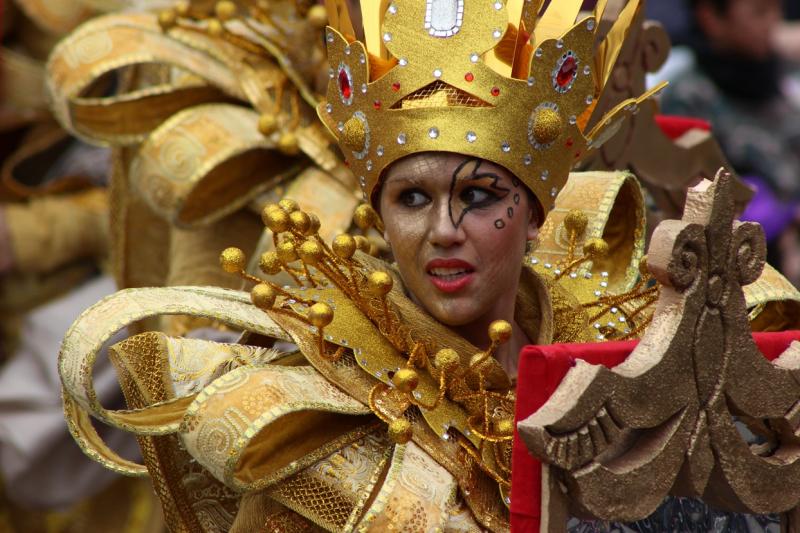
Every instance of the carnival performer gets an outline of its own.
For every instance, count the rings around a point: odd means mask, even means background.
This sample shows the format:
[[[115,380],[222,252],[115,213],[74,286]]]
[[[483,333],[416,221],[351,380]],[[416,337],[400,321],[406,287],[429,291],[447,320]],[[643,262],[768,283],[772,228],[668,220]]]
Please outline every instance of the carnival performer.
[[[266,276],[282,275],[293,282],[284,286],[249,274],[245,252],[232,246],[221,254],[222,269],[252,282],[250,293],[197,287],[125,290],[96,304],[75,323],[65,339],[60,359],[67,419],[78,442],[90,456],[118,472],[152,475],[170,527],[177,531],[376,531],[388,528],[455,531],[508,531],[516,353],[523,344],[636,338],[645,326],[658,289],[640,278],[644,212],[641,193],[633,177],[624,173],[568,174],[577,161],[603,143],[649,94],[622,103],[587,129],[593,104],[603,91],[639,3],[629,2],[595,53],[598,23],[606,4],[576,23],[582,1],[553,2],[539,18],[541,3],[394,0],[383,9],[372,3],[362,5],[364,43],[358,40],[345,4],[331,1],[326,39],[330,69],[327,97],[317,111],[337,140],[367,202],[354,213],[358,227],[380,231],[391,248],[395,265],[366,254],[372,247],[363,235],[340,234],[329,243],[319,235],[319,221],[289,198],[266,206],[261,214],[274,246],[258,259]],[[149,332],[126,339],[111,350],[130,409],[109,411],[96,400],[90,370],[104,341],[124,324],[161,314],[201,315],[246,332],[243,344],[222,344]],[[88,416],[141,435],[146,467],[121,459],[100,440]],[[525,254],[539,240],[535,256]]]

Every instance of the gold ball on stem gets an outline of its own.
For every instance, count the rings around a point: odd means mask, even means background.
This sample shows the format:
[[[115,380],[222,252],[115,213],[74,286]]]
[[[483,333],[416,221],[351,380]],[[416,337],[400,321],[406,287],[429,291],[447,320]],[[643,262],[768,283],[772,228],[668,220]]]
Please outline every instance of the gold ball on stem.
[[[319,243],[312,241],[305,241],[300,246],[298,252],[301,260],[308,265],[317,265],[323,256],[323,250]]]
[[[277,205],[279,208],[290,214],[300,209],[299,204],[295,200],[288,198],[282,198]]]
[[[584,211],[578,209],[574,209],[568,212],[564,220],[564,225],[568,232],[574,232],[576,236],[582,235],[588,224],[588,217]]]
[[[343,259],[350,259],[356,251],[357,245],[356,240],[351,235],[345,234],[341,234],[336,237],[333,242],[332,245],[333,252],[339,257]]]
[[[229,0],[223,0],[216,3],[215,8],[215,13],[218,18],[222,21],[226,21],[231,19],[235,16],[237,12],[237,8],[235,3]]]
[[[241,249],[234,247],[224,249],[220,256],[220,263],[224,271],[230,273],[238,273],[245,269],[246,257],[244,253]]]
[[[382,297],[389,293],[393,286],[393,278],[387,272],[381,271],[371,272],[368,278],[368,288],[371,294],[378,297]]]
[[[177,15],[175,11],[171,10],[164,10],[158,13],[158,22],[162,30],[166,31],[173,27],[177,24]]]
[[[308,312],[308,318],[311,324],[316,327],[321,329],[329,325],[333,319],[333,311],[330,306],[324,303],[316,303],[311,306]]]
[[[593,238],[586,241],[584,245],[584,252],[590,259],[599,259],[608,255],[609,251],[609,245],[603,238]]]
[[[191,10],[191,3],[187,0],[181,0],[175,4],[175,10],[178,15],[182,17],[185,17],[189,15]]]
[[[289,217],[293,228],[295,230],[301,234],[305,235],[308,231],[311,226],[311,222],[310,218],[308,214],[299,210],[297,210],[290,213]]]
[[[356,209],[353,216],[353,220],[358,227],[363,231],[365,231],[375,225],[377,218],[377,214],[371,206],[367,204],[361,204]]]
[[[438,351],[434,357],[434,366],[440,370],[452,370],[460,364],[460,358],[458,354],[454,349],[446,348]]]
[[[284,132],[281,136],[278,142],[278,147],[281,152],[287,155],[297,155],[299,152],[299,142],[297,136],[292,132]]]
[[[260,116],[258,122],[258,129],[261,134],[265,136],[269,136],[273,134],[278,128],[278,121],[276,116],[269,113],[265,113]]]
[[[263,214],[263,218],[266,225],[271,231],[277,234],[288,230],[290,226],[291,222],[289,215],[283,209],[267,209]]]
[[[275,302],[277,294],[273,287],[265,283],[260,283],[251,289],[251,300],[258,308],[266,310],[267,309],[271,309]]]
[[[401,368],[396,372],[392,378],[392,382],[399,391],[405,393],[409,393],[416,389],[419,383],[419,375],[414,369],[408,368]]]
[[[410,422],[404,418],[400,418],[393,420],[389,423],[388,434],[393,441],[398,444],[405,444],[411,440],[412,436],[412,430]]]
[[[354,237],[356,243],[357,249],[363,252],[367,253],[370,248],[370,244],[369,240],[365,237],[361,235],[358,235]]]
[[[488,333],[491,341],[497,343],[506,343],[511,337],[513,329],[510,323],[504,320],[497,320],[490,323]]]
[[[215,37],[219,37],[223,35],[225,31],[223,24],[217,18],[213,18],[208,20],[207,27],[207,31],[210,36]]]
[[[307,16],[306,14],[307,19],[312,26],[319,29],[323,28],[327,25],[328,21],[328,17],[326,9],[323,5],[313,5],[308,11]]]
[[[319,231],[321,226],[321,222],[319,218],[313,212],[308,214],[310,221],[310,225],[307,235],[316,235]]]
[[[278,245],[276,252],[280,260],[284,263],[290,263],[294,261],[298,258],[296,247],[294,242],[286,240]]]
[[[262,271],[263,272],[268,275],[276,275],[283,269],[283,265],[275,251],[269,251],[262,254],[260,258],[259,266]]]

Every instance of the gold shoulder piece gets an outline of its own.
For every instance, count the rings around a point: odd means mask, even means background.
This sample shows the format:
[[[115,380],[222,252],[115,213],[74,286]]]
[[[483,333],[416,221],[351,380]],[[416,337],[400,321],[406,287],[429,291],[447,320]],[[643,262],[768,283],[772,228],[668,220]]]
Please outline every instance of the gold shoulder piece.
[[[533,256],[547,270],[551,270],[558,264],[569,260],[570,234],[565,225],[565,221],[570,212],[577,210],[586,214],[585,229],[572,244],[573,249],[582,249],[585,243],[593,239],[603,239],[610,249],[604,257],[585,263],[575,271],[580,278],[590,273],[599,278],[605,272],[608,292],[622,293],[633,288],[639,277],[639,264],[643,256],[645,233],[645,211],[642,190],[636,178],[628,172],[593,172],[571,173],[564,188],[556,200],[555,207],[547,217],[540,231],[540,244]]]
[[[743,287],[747,307],[750,311],[751,326],[754,331],[780,331],[800,328],[800,292],[779,272],[767,263],[764,270],[756,281],[749,285]]]
[[[64,403],[70,429],[79,445],[85,452],[109,468],[128,474],[144,474],[144,469],[133,465],[105,446],[89,420],[90,415],[107,424],[143,435],[159,435],[173,433],[178,430],[187,398],[177,398],[153,404],[146,408],[126,411],[109,411],[100,404],[93,385],[92,368],[103,345],[115,333],[125,326],[142,319],[163,314],[180,314],[210,318],[237,328],[284,340],[289,338],[265,313],[254,313],[246,293],[214,288],[173,287],[169,288],[135,289],[121,291],[100,301],[83,313],[67,332],[59,356],[59,370],[62,382]]]

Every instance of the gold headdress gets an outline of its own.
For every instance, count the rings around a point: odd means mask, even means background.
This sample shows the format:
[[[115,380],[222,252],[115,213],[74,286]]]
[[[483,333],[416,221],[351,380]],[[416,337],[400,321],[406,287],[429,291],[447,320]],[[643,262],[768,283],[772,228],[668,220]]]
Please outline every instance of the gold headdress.
[[[445,151],[473,155],[504,166],[524,182],[548,212],[574,165],[612,135],[626,116],[635,111],[638,103],[653,93],[623,102],[587,129],[595,103],[609,79],[612,68],[639,5],[639,0],[631,0],[599,47],[595,47],[597,24],[607,2],[599,2],[594,14],[574,24],[582,3],[578,0],[553,1],[539,19],[541,0],[396,0],[362,4],[365,43],[355,40],[352,23],[342,0],[327,1],[330,23],[326,36],[330,64],[327,100],[317,108],[321,119],[338,140],[367,200],[371,200],[384,168],[401,157],[422,151]]]

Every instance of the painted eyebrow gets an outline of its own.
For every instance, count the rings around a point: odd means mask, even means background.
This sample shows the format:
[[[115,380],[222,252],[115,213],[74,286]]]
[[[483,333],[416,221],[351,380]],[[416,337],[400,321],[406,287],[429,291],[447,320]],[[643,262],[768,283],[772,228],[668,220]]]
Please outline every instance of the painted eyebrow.
[[[398,175],[390,177],[386,180],[384,185],[397,184],[403,184],[420,185],[425,182],[424,178],[418,176],[402,175]]]

